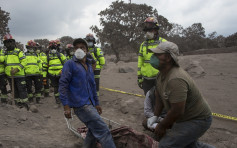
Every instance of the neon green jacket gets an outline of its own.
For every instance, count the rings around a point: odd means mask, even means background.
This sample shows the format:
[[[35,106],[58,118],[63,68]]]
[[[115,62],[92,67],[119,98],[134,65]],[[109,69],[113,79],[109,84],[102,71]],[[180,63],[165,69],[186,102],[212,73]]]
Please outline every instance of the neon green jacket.
[[[47,66],[44,65],[47,65],[47,55],[45,53],[41,52],[42,53],[37,54],[40,59],[42,64],[42,68],[41,75],[45,78],[47,75]]]
[[[93,57],[96,62],[96,70],[101,70],[102,69],[104,64],[105,64],[105,59],[103,55],[103,53],[101,49],[97,47],[92,47],[94,48],[89,48],[89,52],[91,53]]]
[[[167,41],[166,40],[160,37],[159,39],[155,40],[151,40],[145,41],[141,44],[138,56],[138,69],[137,73],[138,77],[148,79],[155,79],[157,74],[159,71],[151,66],[150,61],[150,59],[153,54],[154,53],[148,52],[147,48],[148,49],[155,48],[161,42]]]
[[[26,58],[24,54],[20,49],[16,48],[12,51],[6,51],[5,56],[5,74],[10,77],[12,75],[10,74],[11,68],[17,68],[19,69],[19,73],[18,71],[14,76],[15,77],[25,77],[24,67],[25,67],[27,63],[25,58]]]
[[[50,53],[47,58],[47,62],[48,66],[47,64],[48,70],[48,74],[55,76],[60,76],[61,71],[65,62],[66,62],[66,58],[62,53],[58,53],[54,54]]]
[[[32,53],[26,52],[28,53],[25,53],[27,64],[25,67],[25,75],[27,76],[36,75],[40,75],[42,71],[42,63],[40,59],[37,55],[36,53]]]
[[[5,73],[5,67],[4,63],[5,51],[2,49],[0,49],[0,75]]]

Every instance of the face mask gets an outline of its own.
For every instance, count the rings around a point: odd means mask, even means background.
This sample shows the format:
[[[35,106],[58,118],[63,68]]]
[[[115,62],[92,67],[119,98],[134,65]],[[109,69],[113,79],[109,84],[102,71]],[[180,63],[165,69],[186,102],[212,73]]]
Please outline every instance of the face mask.
[[[150,64],[151,64],[153,68],[158,69],[159,63],[160,63],[158,58],[153,54],[150,59]]]
[[[52,53],[54,54],[58,51],[56,49],[52,49],[51,52]]]
[[[33,49],[29,49],[29,52],[32,53],[35,51]]]
[[[74,56],[74,52],[72,51],[68,54],[72,56],[73,54]]]
[[[149,39],[153,39],[154,37],[154,33],[152,32],[146,32],[145,37],[145,38]]]
[[[86,55],[86,54],[83,50],[79,48],[79,50],[78,48],[74,54],[75,56],[78,60],[82,60]]]
[[[94,43],[93,45],[93,42],[88,42],[88,46],[91,47],[93,47]]]
[[[36,53],[40,53],[40,50],[36,50]]]

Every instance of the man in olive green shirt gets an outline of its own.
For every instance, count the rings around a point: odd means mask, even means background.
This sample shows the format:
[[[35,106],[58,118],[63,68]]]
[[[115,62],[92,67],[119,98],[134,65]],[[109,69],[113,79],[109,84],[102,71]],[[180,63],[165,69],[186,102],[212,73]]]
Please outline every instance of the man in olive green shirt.
[[[166,117],[157,125],[155,129],[155,133],[160,141],[159,148],[164,148],[173,147],[177,148],[194,147],[212,147],[210,145],[198,142],[198,138],[202,136],[207,130],[210,126],[212,121],[212,117],[210,107],[202,96],[196,85],[192,79],[179,65],[177,56],[179,55],[179,51],[177,45],[171,42],[161,42],[156,48],[150,49],[154,53],[151,58],[150,63],[153,67],[158,69],[161,72],[157,75],[156,84],[156,100],[160,103],[156,103],[155,112],[155,116],[148,121],[149,124],[153,124],[153,122],[156,122],[157,118],[161,113],[163,108],[167,111]]]

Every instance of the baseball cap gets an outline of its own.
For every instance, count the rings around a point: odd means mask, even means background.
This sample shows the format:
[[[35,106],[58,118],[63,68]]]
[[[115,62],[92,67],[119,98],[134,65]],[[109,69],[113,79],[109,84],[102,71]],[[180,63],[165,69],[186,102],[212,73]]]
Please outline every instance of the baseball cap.
[[[174,43],[173,42],[165,41],[166,42],[162,42],[155,48],[149,49],[154,53],[169,53],[177,65],[179,66],[178,60],[179,52],[178,46]]]

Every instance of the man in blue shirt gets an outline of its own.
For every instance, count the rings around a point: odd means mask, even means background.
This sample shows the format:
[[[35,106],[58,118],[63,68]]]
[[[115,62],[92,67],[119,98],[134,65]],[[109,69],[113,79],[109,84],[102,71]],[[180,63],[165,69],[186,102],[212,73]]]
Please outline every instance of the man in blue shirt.
[[[73,108],[75,113],[80,120],[87,126],[88,130],[87,135],[85,139],[83,147],[90,148],[96,147],[96,140],[101,144],[103,148],[116,148],[114,143],[110,132],[107,125],[104,122],[100,116],[102,112],[96,92],[96,86],[94,78],[94,75],[90,59],[86,55],[88,51],[88,47],[87,42],[83,39],[79,38],[74,40],[73,44],[75,53],[72,59],[67,61],[64,65],[59,83],[59,87],[60,97],[61,101],[64,106],[64,113],[66,118],[71,118],[71,108]]]

